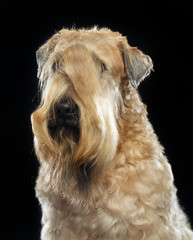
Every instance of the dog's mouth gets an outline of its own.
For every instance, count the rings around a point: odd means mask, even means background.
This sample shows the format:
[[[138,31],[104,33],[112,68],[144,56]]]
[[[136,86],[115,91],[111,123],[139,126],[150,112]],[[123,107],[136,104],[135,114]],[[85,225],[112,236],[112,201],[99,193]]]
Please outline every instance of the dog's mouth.
[[[71,140],[78,143],[80,135],[79,122],[80,115],[78,106],[73,100],[69,99],[63,99],[63,100],[56,104],[54,106],[50,112],[49,115],[48,126],[49,132],[51,136],[53,139],[57,138],[61,139],[61,137],[65,135],[67,137]]]

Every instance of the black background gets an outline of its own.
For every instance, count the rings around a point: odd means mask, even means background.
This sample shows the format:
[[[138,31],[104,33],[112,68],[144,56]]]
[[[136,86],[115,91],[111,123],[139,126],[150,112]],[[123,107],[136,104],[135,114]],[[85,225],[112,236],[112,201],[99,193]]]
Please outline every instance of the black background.
[[[36,75],[37,68],[35,54],[38,47],[54,33],[64,27],[90,27],[95,25],[108,27],[125,35],[132,46],[136,46],[144,52],[152,57],[155,71],[140,85],[139,90],[143,100],[148,106],[149,117],[161,142],[165,148],[166,153],[172,166],[180,202],[193,224],[193,195],[192,191],[193,187],[192,142],[192,104],[193,84],[192,75],[193,61],[192,40],[193,20],[191,0],[189,5],[184,1],[113,1],[109,3],[102,1],[85,1],[80,1],[1,1],[0,6],[1,42],[0,46],[1,60],[1,99],[0,103],[1,119],[0,129],[1,143],[1,179],[0,183],[1,203],[0,225],[2,229],[0,234],[3,240],[11,239],[26,240],[38,240],[40,232],[40,222],[41,214],[38,202],[35,198],[34,186],[38,168],[38,164],[34,154],[30,120],[30,114],[36,107],[38,103],[37,90],[38,81]]]

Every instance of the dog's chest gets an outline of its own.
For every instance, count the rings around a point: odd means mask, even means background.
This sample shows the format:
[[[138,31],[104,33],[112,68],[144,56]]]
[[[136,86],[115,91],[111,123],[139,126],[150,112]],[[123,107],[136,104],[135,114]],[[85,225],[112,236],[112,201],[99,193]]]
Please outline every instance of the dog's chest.
[[[42,206],[42,210],[43,214],[42,219],[42,223],[44,224],[43,229],[50,230],[45,232],[50,232],[53,236],[60,240],[70,239],[75,240],[81,239],[85,240],[90,239],[104,239],[106,240],[111,239],[111,240],[120,238],[120,232],[122,236],[121,239],[125,239],[123,235],[127,235],[125,231],[127,229],[124,223],[122,222],[116,217],[110,214],[101,206],[97,203],[93,208],[89,207],[89,203],[86,205],[79,206],[68,202],[64,200],[55,199],[52,197],[47,198],[41,197],[39,199]],[[68,236],[68,238],[65,237]]]

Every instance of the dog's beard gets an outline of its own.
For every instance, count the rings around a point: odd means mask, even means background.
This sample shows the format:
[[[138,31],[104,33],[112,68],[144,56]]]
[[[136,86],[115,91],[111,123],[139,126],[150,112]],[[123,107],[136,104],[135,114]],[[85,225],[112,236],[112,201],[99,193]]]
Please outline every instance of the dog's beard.
[[[116,129],[116,122],[113,109],[111,115],[109,112],[112,108],[111,104],[106,101],[99,102],[98,98],[96,101],[97,105],[93,102],[92,107],[89,111],[79,105],[73,100],[69,98],[63,98],[63,99],[52,104],[48,113],[47,122],[48,131],[51,138],[59,155],[59,163],[53,166],[60,166],[56,172],[61,173],[61,168],[69,168],[64,171],[68,171],[67,175],[73,175],[77,179],[77,183],[80,190],[89,188],[87,187],[92,183],[98,183],[109,164],[114,156],[118,141],[118,133]],[[104,108],[107,108],[108,114],[106,113]],[[104,105],[102,108],[100,104]],[[60,177],[62,178],[63,173]],[[58,171],[60,167],[60,171]]]

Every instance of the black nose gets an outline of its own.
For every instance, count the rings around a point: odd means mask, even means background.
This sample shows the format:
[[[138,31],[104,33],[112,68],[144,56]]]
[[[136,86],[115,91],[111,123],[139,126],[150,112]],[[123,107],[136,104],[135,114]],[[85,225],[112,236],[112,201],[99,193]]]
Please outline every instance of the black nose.
[[[66,100],[67,101],[62,101],[59,105],[57,109],[57,117],[60,118],[69,117],[73,116],[73,113],[74,115],[76,110],[74,104],[73,105],[69,102]]]
[[[64,99],[57,105],[55,109],[55,113],[57,124],[61,126],[62,125],[73,125],[77,122],[79,117],[79,113],[77,104],[73,101],[68,99]]]

